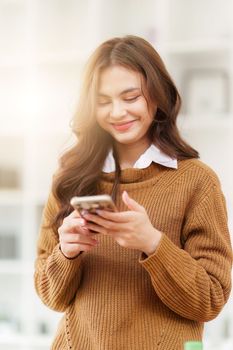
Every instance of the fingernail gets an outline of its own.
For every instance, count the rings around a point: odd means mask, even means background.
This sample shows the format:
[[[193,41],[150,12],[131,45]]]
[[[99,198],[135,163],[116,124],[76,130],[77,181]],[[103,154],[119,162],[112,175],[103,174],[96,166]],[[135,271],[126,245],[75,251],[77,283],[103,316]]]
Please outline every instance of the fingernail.
[[[81,214],[84,215],[88,214],[88,210],[83,210],[82,209]]]

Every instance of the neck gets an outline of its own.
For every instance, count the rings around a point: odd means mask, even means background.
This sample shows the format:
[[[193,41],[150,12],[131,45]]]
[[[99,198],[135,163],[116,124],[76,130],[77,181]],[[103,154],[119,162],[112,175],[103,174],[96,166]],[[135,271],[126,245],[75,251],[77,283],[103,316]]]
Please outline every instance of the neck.
[[[133,167],[133,166],[139,157],[147,150],[150,145],[150,143],[147,139],[146,141],[141,141],[140,143],[136,144],[115,144],[115,148],[118,156],[119,162],[121,169],[129,168]]]

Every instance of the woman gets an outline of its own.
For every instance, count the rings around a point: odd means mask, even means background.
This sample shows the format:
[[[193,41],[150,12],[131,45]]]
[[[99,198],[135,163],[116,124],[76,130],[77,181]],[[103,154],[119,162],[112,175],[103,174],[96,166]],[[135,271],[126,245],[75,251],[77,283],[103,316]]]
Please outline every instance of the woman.
[[[180,96],[159,55],[146,40],[134,36],[110,39],[99,46],[89,60],[76,116],[73,125],[73,130],[78,140],[76,145],[61,157],[60,167],[54,177],[52,190],[43,214],[43,221],[38,243],[38,255],[35,267],[35,286],[42,301],[51,308],[64,313],[51,349],[100,350],[139,349],[182,350],[185,340],[201,340],[203,331],[203,323],[216,317],[228,299],[231,287],[231,274],[232,254],[228,229],[225,203],[217,176],[211,169],[197,159],[199,154],[180,137],[176,124],[176,120],[180,107]],[[83,196],[94,194],[111,194],[119,212],[98,211],[94,214],[82,213],[82,218],[70,205],[70,200],[74,195]]]

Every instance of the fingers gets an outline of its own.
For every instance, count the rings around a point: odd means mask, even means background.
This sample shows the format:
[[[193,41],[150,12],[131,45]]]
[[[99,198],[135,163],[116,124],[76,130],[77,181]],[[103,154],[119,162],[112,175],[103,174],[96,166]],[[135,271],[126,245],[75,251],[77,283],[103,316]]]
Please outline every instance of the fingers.
[[[105,234],[105,236],[108,232],[106,228],[102,226],[100,226],[90,222],[88,222],[86,226],[91,233],[96,234]]]
[[[103,227],[107,229],[108,229],[112,228],[110,226],[116,225],[116,223],[109,221],[106,220],[97,215],[88,213],[84,213],[86,214],[83,214],[85,219],[87,220],[87,227],[90,227],[90,225],[95,225],[95,224],[101,227]]]
[[[125,190],[122,195],[122,199],[123,201],[127,206],[130,210],[143,213],[145,212],[145,208],[139,204],[139,203],[129,196],[127,192]]]
[[[92,237],[91,236],[87,236],[80,234],[70,234],[68,233],[64,235],[61,235],[60,242],[62,244],[79,244],[96,245],[98,241]]]
[[[77,217],[81,218],[81,215],[80,214],[77,210],[73,210],[66,218],[72,217],[70,218],[74,217]]]
[[[110,221],[100,218],[95,218],[96,222],[96,223],[87,221],[87,227],[89,230],[97,232],[105,235],[108,234],[115,234],[121,232],[131,232],[134,225],[133,226],[128,223],[118,223]]]
[[[60,243],[60,248],[62,253],[66,258],[71,259],[75,258],[82,252],[86,252],[91,250],[92,248],[93,250],[93,245],[85,244],[79,244],[71,243],[73,244],[65,244],[63,248],[61,244]]]
[[[92,249],[99,243],[94,237],[95,233],[90,232],[90,231],[86,226],[86,220],[80,217],[79,213],[77,211],[73,211],[71,214],[64,218],[62,225],[58,229],[60,248],[63,254],[68,258],[73,258],[77,256],[81,251],[88,251]]]
[[[96,212],[100,218],[101,217],[102,217],[108,220],[112,221],[116,223],[126,223],[134,220],[135,213],[131,211],[118,212],[114,212],[103,210],[99,210],[99,208]],[[85,215],[84,216],[86,219]]]
[[[81,218],[75,218],[77,217],[71,218],[73,217],[68,217],[63,220],[62,229],[63,232],[79,232],[81,231],[82,233],[84,226],[85,228],[85,220]]]

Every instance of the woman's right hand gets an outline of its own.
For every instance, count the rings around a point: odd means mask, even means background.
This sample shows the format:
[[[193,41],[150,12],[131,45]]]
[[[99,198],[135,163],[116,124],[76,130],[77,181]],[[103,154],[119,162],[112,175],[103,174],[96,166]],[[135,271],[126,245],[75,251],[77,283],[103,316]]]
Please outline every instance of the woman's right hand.
[[[99,242],[92,236],[95,236],[95,233],[89,231],[85,226],[86,220],[82,218],[75,209],[69,216],[65,217],[62,224],[58,229],[60,245],[60,249],[64,256],[70,259],[74,258],[79,255],[80,252],[85,251],[89,251],[95,247]]]

